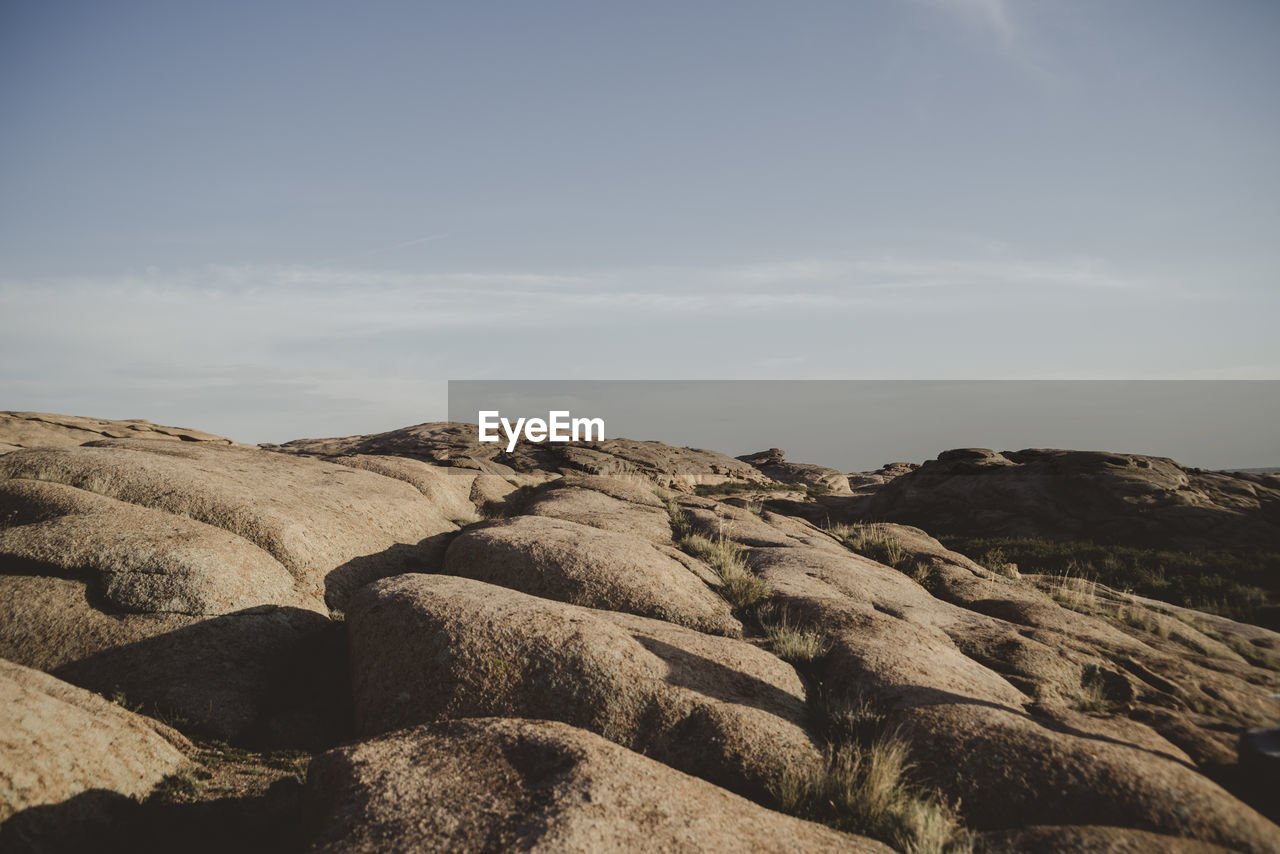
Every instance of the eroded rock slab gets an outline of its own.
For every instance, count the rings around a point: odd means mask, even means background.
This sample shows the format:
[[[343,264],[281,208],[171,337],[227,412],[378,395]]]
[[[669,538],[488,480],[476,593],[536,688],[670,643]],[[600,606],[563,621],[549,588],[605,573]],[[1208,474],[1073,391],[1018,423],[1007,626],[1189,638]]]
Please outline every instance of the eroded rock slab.
[[[446,555],[445,572],[573,604],[641,615],[717,634],[739,636],[742,630],[726,602],[684,565],[643,540],[563,520],[539,517],[521,517],[470,527],[453,540]]]
[[[128,503],[196,520],[237,535],[276,558],[303,586],[323,590],[327,605],[339,609],[352,589],[374,578],[421,567],[439,560],[444,548],[441,535],[457,527],[417,489],[399,480],[343,466],[252,449],[185,443],[111,439],[85,446],[17,451],[0,457],[0,478],[56,482]],[[432,538],[441,538],[436,548],[431,549]]]
[[[761,799],[786,769],[817,761],[817,749],[805,729],[804,686],[793,669],[770,654],[743,642],[708,635],[660,621],[559,603],[468,579],[444,576],[408,575],[376,582],[357,592],[348,611],[357,729],[366,735],[453,717],[502,716],[554,719],[582,727],[692,774]]]
[[[393,850],[433,852],[527,851],[532,852],[659,852],[741,851],[888,852],[886,846],[773,812],[715,786],[627,750],[595,734],[559,722],[487,718],[454,721],[402,730],[324,754],[313,761],[308,780],[311,813],[318,824],[312,854],[352,854]]]

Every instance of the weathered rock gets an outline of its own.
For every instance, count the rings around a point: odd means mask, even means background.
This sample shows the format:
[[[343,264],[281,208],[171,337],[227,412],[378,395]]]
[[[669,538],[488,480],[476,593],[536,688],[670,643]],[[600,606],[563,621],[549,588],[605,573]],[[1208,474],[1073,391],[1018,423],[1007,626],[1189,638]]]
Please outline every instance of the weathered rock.
[[[492,522],[470,527],[453,540],[446,555],[444,572],[578,605],[642,615],[717,634],[741,636],[741,625],[733,618],[728,604],[689,569],[643,540],[559,519],[522,516],[513,520]]]
[[[776,447],[767,451],[741,456],[736,458],[752,465],[768,478],[778,482],[795,484],[819,491],[838,494],[849,494],[851,490],[848,476],[835,469],[812,464],[798,463],[786,461],[784,452]]]
[[[346,671],[339,628],[316,612],[294,608],[257,608],[210,618],[176,614],[113,614],[95,607],[83,580],[0,573],[0,656],[48,672],[66,681],[108,695],[118,694],[219,737],[278,744],[306,744],[334,737],[346,727]]]
[[[324,754],[313,761],[308,778],[309,811],[317,823],[313,854],[352,854],[392,850],[432,852],[526,851],[533,852],[603,852],[794,851],[889,852],[884,845],[772,812],[717,787],[618,746],[598,735],[557,722],[486,718],[454,721],[402,730]]]
[[[476,514],[477,508],[471,499],[477,478],[476,473],[461,469],[427,464],[418,460],[402,457],[362,455],[353,455],[331,458],[332,462],[353,468],[361,469],[406,482],[418,489],[442,517],[452,520],[468,520]]]
[[[343,466],[257,450],[188,443],[106,439],[87,446],[17,451],[0,457],[0,478],[52,481],[160,511],[183,516],[229,531],[270,554],[292,574],[304,590],[323,589],[327,605],[339,609],[352,589],[374,578],[435,565],[443,555],[443,535],[457,527],[416,489],[400,481]]]
[[[0,415],[0,445],[8,445],[15,449],[21,447],[50,447],[78,445],[105,438],[138,438],[190,442],[203,442],[224,445],[237,445],[230,439],[196,430],[158,425],[141,419],[123,420],[111,420],[32,412],[2,411]]]
[[[551,482],[537,491],[525,506],[523,512],[530,515],[558,518],[605,530],[637,537],[656,543],[670,543],[672,535],[668,513],[665,506],[654,494],[652,481],[645,480],[640,483],[621,477],[583,476],[570,475],[562,479]]]
[[[479,443],[477,425],[454,422],[432,422],[379,434],[329,439],[298,439],[279,446],[263,446],[286,453],[328,456],[367,454],[402,456],[499,475],[537,474],[544,478],[556,474],[577,474],[644,477],[663,486],[686,487],[699,483],[717,483],[729,480],[758,482],[766,480],[754,467],[721,453],[698,449],[673,447],[660,442],[642,442],[620,439],[568,444],[530,443],[521,439],[513,451],[507,452],[505,443]]]
[[[1165,548],[1228,547],[1280,548],[1280,482],[1271,484],[1264,478],[1188,469],[1167,458],[1127,454],[1037,449],[999,453],[983,449],[946,451],[914,472],[896,478],[873,495],[858,511],[867,518],[918,525],[935,534],[954,533],[970,536],[1038,537],[1068,540],[1083,540]]]
[[[29,480],[0,480],[0,566],[13,570],[21,567],[51,575],[89,578],[93,596],[107,609],[123,612],[219,615],[269,603],[324,611],[322,592],[317,582],[304,587],[274,557],[238,535],[186,517],[127,503],[59,483]]]
[[[186,739],[169,728],[38,671],[0,660],[0,823],[30,807],[60,803],[96,789],[136,798],[146,795],[155,784],[187,763],[185,752],[192,749]]]
[[[369,734],[451,717],[504,716],[554,719],[584,728],[692,774],[760,799],[787,769],[817,761],[817,750],[801,724],[805,717],[803,685],[793,668],[747,643],[698,633],[666,622],[566,605],[468,579],[442,576],[408,575],[376,582],[356,593],[348,613],[358,731]]]
[[[832,690],[846,689],[873,701],[910,740],[918,772],[948,798],[960,800],[966,820],[979,830],[1031,824],[1094,822],[1186,837],[1248,851],[1266,851],[1280,835],[1279,829],[1197,770],[1185,752],[1141,720],[1081,714],[1067,705],[1092,683],[1101,689],[1094,703],[1111,706],[1178,703],[1179,686],[1152,687],[1161,680],[1137,662],[1160,668],[1164,657],[1101,616],[1067,611],[1040,592],[953,556],[921,533],[907,528],[900,543],[927,540],[919,550],[903,549],[901,573],[856,556],[796,546],[749,548],[748,559],[775,590],[780,604],[798,623],[822,628],[831,647],[821,664],[820,679]],[[1244,674],[1268,684],[1266,674],[1242,662],[1229,665],[1233,672],[1188,669],[1183,670],[1225,698],[1219,713],[1227,717],[1249,707],[1262,711],[1266,689],[1245,682]],[[1031,631],[992,615],[997,601],[1026,607],[1017,615]],[[947,590],[969,608],[934,598]],[[929,585],[928,591],[904,573],[913,572]]]

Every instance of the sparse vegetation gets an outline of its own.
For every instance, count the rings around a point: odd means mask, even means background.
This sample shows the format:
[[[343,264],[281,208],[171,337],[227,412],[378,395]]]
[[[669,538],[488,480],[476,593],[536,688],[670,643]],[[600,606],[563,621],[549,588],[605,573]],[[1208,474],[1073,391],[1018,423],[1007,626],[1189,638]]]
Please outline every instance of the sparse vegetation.
[[[977,563],[998,575],[1010,578],[1017,578],[1019,574],[1016,564],[1009,561],[1001,547],[996,546],[984,553]]]
[[[1065,608],[1084,613],[1094,613],[1098,608],[1098,599],[1096,593],[1096,582],[1078,575],[1065,573],[1054,578],[1048,592],[1052,598]]]
[[[899,542],[887,533],[883,526],[873,523],[851,523],[834,525],[828,528],[828,532],[841,541],[847,548],[870,559],[897,569],[905,557],[905,551]]]
[[[778,621],[760,620],[771,650],[775,655],[794,665],[806,664],[814,661],[826,653],[830,646],[825,636],[820,632],[808,630],[794,624],[784,611]]]
[[[743,560],[741,547],[726,538],[720,537],[713,540],[701,534],[689,533],[678,539],[678,545],[689,554],[706,562],[719,577],[721,582],[719,593],[735,608],[745,608],[767,599],[771,592],[768,584],[753,573]]]
[[[765,600],[773,593],[768,584],[753,573],[746,564],[741,547],[722,535],[712,538],[696,532],[688,516],[671,495],[664,498],[669,514],[673,535],[678,546],[687,553],[707,563],[720,579],[719,593],[735,609],[747,608]]]
[[[826,699],[827,731],[833,738],[821,765],[791,771],[780,780],[775,794],[781,807],[788,812],[844,830],[877,838],[901,851],[919,854],[966,851],[969,845],[954,808],[925,793],[909,780],[909,745],[900,735],[884,728],[884,719],[864,698],[833,705]]]
[[[1167,620],[1160,619],[1155,613],[1140,605],[1127,605],[1120,608],[1116,617],[1122,622],[1136,629],[1167,639],[1170,635],[1170,628]]]
[[[1106,696],[1103,682],[1099,679],[1086,679],[1082,685],[1074,706],[1078,711],[1099,713],[1109,711],[1111,703]]]
[[[152,801],[162,803],[188,803],[198,799],[205,792],[210,774],[202,768],[189,767],[166,776],[155,785],[149,797]]]
[[[749,493],[757,493],[806,491],[804,487],[799,485],[773,482],[727,481],[719,484],[698,484],[694,486],[694,493],[699,496],[708,497],[721,497]]]
[[[998,549],[1005,560],[1016,563],[1022,573],[1057,575],[1069,574],[1091,578],[1109,587],[1246,622],[1280,629],[1280,553],[1267,551],[1219,550],[1180,551],[1030,538],[983,538],[944,536],[939,539],[949,548],[971,556],[987,556]]]

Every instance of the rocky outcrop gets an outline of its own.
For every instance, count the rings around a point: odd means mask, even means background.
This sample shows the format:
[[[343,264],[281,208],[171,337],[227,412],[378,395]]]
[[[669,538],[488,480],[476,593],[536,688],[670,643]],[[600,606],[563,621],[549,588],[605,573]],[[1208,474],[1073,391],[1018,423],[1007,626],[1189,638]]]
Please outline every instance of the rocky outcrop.
[[[411,725],[457,717],[500,716],[554,719],[590,730],[686,772],[755,798],[765,798],[787,769],[817,762],[817,748],[805,730],[804,685],[791,667],[766,652],[740,641],[706,635],[661,621],[558,603],[468,579],[420,575],[385,579],[359,591],[348,613],[357,726],[361,733],[374,734]]]
[[[312,854],[358,854],[388,851],[455,852],[506,851],[599,853],[643,851],[886,852],[891,849],[870,840],[843,834],[774,812],[617,745],[593,733],[558,722],[485,718],[460,720],[402,730],[330,752],[313,760],[309,775],[310,812],[316,829]]]
[[[785,460],[785,452],[777,448],[772,448],[768,450],[738,457],[741,461],[749,463],[770,479],[782,483],[794,484],[821,493],[850,494],[850,477],[834,469],[812,464],[789,462]]]
[[[1188,737],[1213,717],[1230,727],[1275,716],[1277,673],[1224,651],[1223,661],[1190,662],[1175,640],[1163,645],[1158,633],[1135,629],[1142,614],[1088,605],[1072,611],[1027,583],[1003,577],[945,549],[918,530],[878,525],[873,537],[896,544],[896,570],[863,558],[799,546],[749,548],[748,560],[774,588],[778,602],[798,624],[818,628],[830,644],[818,676],[826,686],[841,686],[876,706],[910,739],[918,771],[949,797],[960,799],[968,823],[979,830],[1018,824],[1093,823],[1128,827],[1250,851],[1268,851],[1280,830],[1196,768],[1230,760],[1219,739],[1210,733]]]
[[[439,566],[456,512],[476,512],[450,480],[419,470],[417,486],[370,471],[246,448],[171,441],[111,439],[80,446],[17,450],[0,458],[0,655],[105,693],[123,691],[135,702],[176,715],[221,738],[292,729],[308,738],[339,725],[331,698],[341,695],[342,659],[334,654],[328,610],[343,607],[350,591],[374,577]]]
[[[983,449],[961,449],[944,452],[915,471],[893,479],[858,509],[862,517],[921,526],[932,533],[1081,540],[1166,548],[1230,547],[1280,549],[1280,478],[1271,475],[1230,474],[1186,468],[1169,459],[1129,454],[1036,449],[1001,453]]]
[[[620,440],[572,449],[471,447],[452,425],[426,425],[381,436],[298,444],[291,453],[187,441],[117,438],[0,453],[0,655],[171,720],[187,733],[250,745],[320,747],[309,783],[314,850],[572,850],[875,849],[876,845],[764,809],[772,806],[909,847],[956,841],[952,811],[980,850],[1142,850],[1274,852],[1278,838],[1272,763],[1280,710],[1280,634],[1073,578],[1041,576],[986,551],[977,562],[942,545],[929,530],[898,523],[847,524],[871,502],[918,504],[957,524],[992,524],[987,534],[1033,530],[1165,533],[1177,526],[1190,542],[1259,542],[1269,528],[1273,485],[1264,478],[1204,474],[1153,458],[1071,452],[962,450],[850,494],[797,489],[765,504],[661,490],[713,476],[765,483],[763,467],[788,465],[778,452],[698,475],[682,464],[722,465],[704,453]],[[54,768],[74,767],[57,744],[75,744],[92,766],[97,745],[83,730],[43,727],[64,713],[11,688],[20,751],[53,746]],[[128,801],[170,766],[145,760],[133,790],[109,779],[101,790]],[[116,723],[121,709],[92,700],[89,717]],[[50,786],[52,817],[79,795]],[[299,797],[301,783],[283,780],[276,804]],[[144,821],[166,805],[150,804],[128,820]],[[145,743],[125,755],[168,756]]]
[[[371,579],[432,564],[443,552],[443,540],[433,552],[428,541],[457,527],[416,489],[403,482],[366,471],[252,449],[141,440],[104,440],[85,446],[17,451],[0,457],[0,479],[50,482],[187,519],[230,533],[275,559],[291,574],[304,595],[323,596],[329,607],[340,608],[351,590]]]
[[[856,493],[867,493],[876,491],[884,485],[896,478],[914,471],[919,468],[919,464],[903,462],[889,463],[874,471],[852,473],[848,475],[848,483],[851,490]]]
[[[186,753],[192,749],[185,738],[171,729],[43,673],[0,659],[0,823],[28,808],[64,802],[83,793],[97,791],[135,798],[145,796],[159,780],[187,764]]]
[[[192,429],[159,425],[141,419],[123,420],[110,420],[34,412],[0,411],[0,452],[22,448],[71,446],[108,438],[133,438],[232,445],[238,444],[230,439]]]
[[[766,480],[753,466],[714,451],[675,447],[663,443],[616,439],[568,444],[528,443],[522,439],[510,453],[504,443],[479,443],[476,425],[453,422],[432,422],[379,434],[327,439],[298,439],[279,446],[263,446],[280,452],[328,457],[351,455],[382,455],[408,457],[439,465],[459,467],[496,475],[533,475],[542,480],[554,474],[579,474],[642,477],[661,485],[678,488],[700,483],[717,483],[734,480],[756,482]]]

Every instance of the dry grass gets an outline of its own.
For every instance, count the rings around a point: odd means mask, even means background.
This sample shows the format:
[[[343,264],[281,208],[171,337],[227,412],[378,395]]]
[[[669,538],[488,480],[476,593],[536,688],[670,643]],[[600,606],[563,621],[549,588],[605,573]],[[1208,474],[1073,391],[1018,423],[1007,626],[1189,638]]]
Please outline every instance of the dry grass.
[[[1097,586],[1096,582],[1080,576],[1065,573],[1054,577],[1048,594],[1063,607],[1083,613],[1092,613],[1098,609]]]
[[[842,744],[831,749],[822,765],[785,775],[776,792],[780,806],[786,811],[845,830],[882,840],[899,851],[914,854],[940,854],[964,850],[966,843],[955,810],[923,795],[907,780],[909,748],[906,742],[895,734],[885,734],[865,746],[855,743]]]
[[[772,652],[780,658],[794,665],[810,663],[822,657],[830,649],[830,643],[822,632],[803,629],[792,623],[785,611],[777,622],[761,621]]]
[[[885,565],[896,568],[901,564],[906,555],[905,551],[897,540],[887,533],[886,529],[881,525],[873,523],[843,523],[831,526],[827,530],[851,550]]]
[[[1117,619],[1131,627],[1165,639],[1170,637],[1171,631],[1168,621],[1159,618],[1155,613],[1140,605],[1131,604],[1120,607],[1116,615]]]
[[[1082,685],[1074,706],[1076,710],[1086,712],[1106,712],[1110,710],[1111,703],[1105,695],[1104,686],[1101,680],[1086,680]]]
[[[988,550],[977,562],[992,572],[1003,577],[1015,579],[1021,577],[1015,564],[1009,561],[1003,549],[997,546]]]
[[[772,593],[771,587],[748,568],[743,558],[741,546],[723,537],[714,539],[695,533],[688,533],[678,539],[678,545],[689,554],[707,563],[720,579],[719,594],[735,608],[745,608],[767,599]]]

